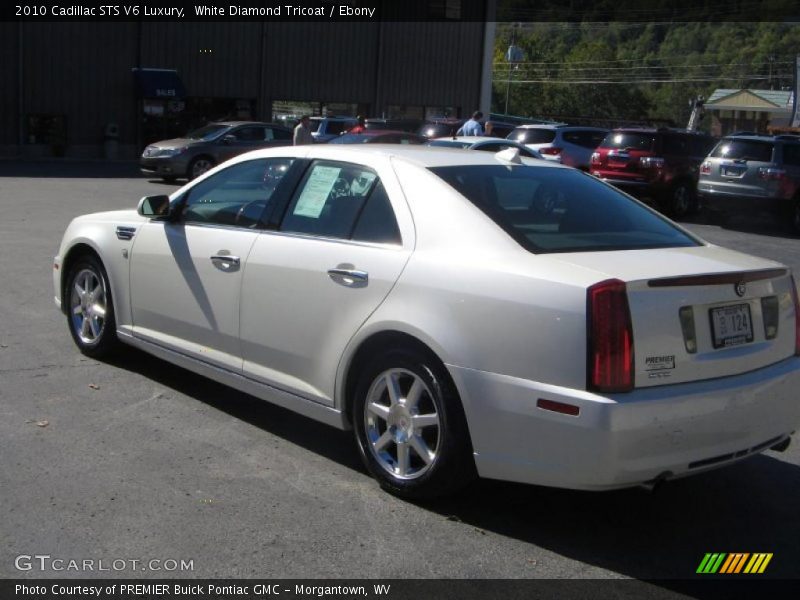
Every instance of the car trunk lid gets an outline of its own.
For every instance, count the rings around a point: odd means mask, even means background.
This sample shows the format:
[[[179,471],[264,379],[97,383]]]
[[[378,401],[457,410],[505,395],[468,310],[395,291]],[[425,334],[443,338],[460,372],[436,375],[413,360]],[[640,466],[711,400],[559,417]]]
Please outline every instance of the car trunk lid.
[[[795,311],[792,293],[792,279],[788,270],[782,265],[713,246],[702,247],[590,253],[573,253],[553,256],[558,260],[597,271],[598,279],[615,278],[625,282],[631,316],[634,356],[634,385],[638,388],[716,378],[754,370],[783,360],[795,353]]]

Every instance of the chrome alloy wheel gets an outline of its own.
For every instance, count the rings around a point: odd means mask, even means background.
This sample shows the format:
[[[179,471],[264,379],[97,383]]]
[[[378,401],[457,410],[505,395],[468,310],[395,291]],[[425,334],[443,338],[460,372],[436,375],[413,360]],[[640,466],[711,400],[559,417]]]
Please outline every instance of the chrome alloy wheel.
[[[441,421],[435,397],[422,379],[409,370],[401,369],[390,369],[377,376],[368,390],[364,412],[365,429],[371,453],[383,469],[396,478],[407,480],[419,477],[431,469],[438,457],[441,438]]]
[[[74,279],[74,283],[70,296],[70,314],[73,329],[82,343],[89,345],[96,343],[102,335],[106,320],[107,298],[105,287],[102,279],[97,273],[90,269],[82,269]]]

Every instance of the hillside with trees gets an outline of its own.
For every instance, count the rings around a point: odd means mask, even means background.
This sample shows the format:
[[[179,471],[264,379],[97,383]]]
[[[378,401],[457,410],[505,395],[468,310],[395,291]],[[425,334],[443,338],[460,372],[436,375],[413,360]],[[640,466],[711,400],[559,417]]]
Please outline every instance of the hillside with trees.
[[[800,25],[774,22],[749,23],[737,22],[646,23],[581,21],[577,22],[516,22],[498,23],[496,35],[492,106],[493,112],[504,114],[507,97],[508,114],[573,122],[593,122],[613,125],[636,121],[685,126],[690,113],[689,101],[700,94],[707,98],[718,88],[792,89],[794,58],[800,51]],[[519,62],[508,63],[506,53],[512,43],[522,51]]]

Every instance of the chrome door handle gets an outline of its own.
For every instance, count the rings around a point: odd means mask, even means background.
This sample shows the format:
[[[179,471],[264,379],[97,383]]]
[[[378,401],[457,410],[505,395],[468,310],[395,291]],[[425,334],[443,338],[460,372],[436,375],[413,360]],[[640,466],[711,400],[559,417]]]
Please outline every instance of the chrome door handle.
[[[240,265],[240,259],[238,256],[226,255],[212,255],[210,258],[213,264],[220,269],[224,271],[230,271],[237,270]]]
[[[366,287],[368,283],[368,274],[367,272],[355,269],[343,268],[332,268],[327,271],[330,278],[335,282],[344,286],[357,288],[362,287]]]

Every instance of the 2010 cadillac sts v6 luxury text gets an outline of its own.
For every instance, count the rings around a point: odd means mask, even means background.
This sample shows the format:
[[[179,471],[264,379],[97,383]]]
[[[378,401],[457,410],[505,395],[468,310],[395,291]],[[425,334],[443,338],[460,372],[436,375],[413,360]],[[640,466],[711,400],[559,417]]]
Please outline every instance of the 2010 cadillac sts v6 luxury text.
[[[476,475],[567,488],[602,490],[650,483],[722,466],[771,447],[784,448],[800,417],[796,391],[800,382],[798,299],[794,280],[786,266],[708,244],[618,190],[573,168],[521,158],[513,149],[494,154],[446,149],[372,145],[291,147],[250,152],[219,166],[169,196],[144,197],[136,210],[99,213],[76,218],[67,229],[54,263],[55,294],[78,348],[89,356],[102,357],[123,341],[200,374],[334,426],[351,429],[369,472],[387,489],[406,498],[450,493]]]

